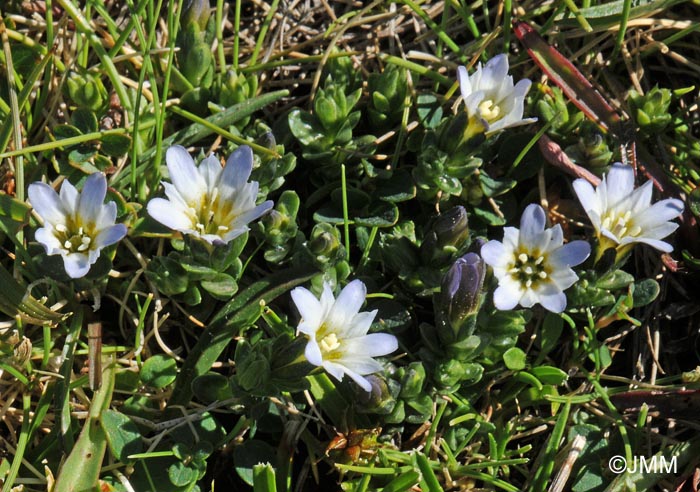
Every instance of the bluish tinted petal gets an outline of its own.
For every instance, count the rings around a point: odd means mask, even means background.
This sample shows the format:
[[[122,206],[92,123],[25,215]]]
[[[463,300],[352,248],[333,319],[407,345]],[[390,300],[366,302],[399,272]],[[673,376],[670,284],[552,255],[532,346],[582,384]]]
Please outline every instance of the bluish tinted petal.
[[[182,210],[175,206],[169,201],[162,198],[154,198],[147,203],[147,210],[150,216],[167,227],[180,231],[191,230],[194,226],[190,217],[185,214]]]
[[[37,229],[35,233],[35,237],[36,241],[40,243],[45,249],[48,255],[52,255],[59,254],[65,249],[58,239],[56,237],[50,228],[51,226],[41,228]]]
[[[522,79],[516,83],[513,89],[513,94],[512,92],[513,97],[517,100],[523,100],[530,88],[532,83],[529,79]]]
[[[505,267],[509,262],[513,260],[512,256],[513,252],[508,250],[500,241],[492,240],[482,246],[480,253],[485,263],[491,266],[496,266]]]
[[[513,281],[502,281],[499,286],[495,291],[493,297],[493,301],[496,308],[500,310],[511,310],[519,303],[523,293],[523,291],[519,284]]]
[[[29,185],[28,190],[29,201],[34,209],[44,221],[53,224],[65,224],[66,220],[65,211],[57,193],[48,184],[37,182]]]
[[[574,284],[578,280],[578,276],[576,274],[572,269],[568,268],[563,268],[554,271],[549,275],[549,279],[557,286],[559,290],[564,290],[568,288]]]
[[[539,248],[541,243],[541,237],[544,231],[546,219],[544,210],[537,204],[529,204],[526,208],[522,215],[520,225],[520,244],[531,250]]]
[[[78,210],[80,199],[80,195],[76,188],[67,180],[64,180],[61,186],[59,194],[63,209],[68,216],[75,217]]]
[[[106,195],[107,187],[106,177],[103,173],[100,172],[91,174],[86,180],[79,200],[78,214],[83,225],[89,230],[94,229],[102,206]]]
[[[471,84],[466,67],[460,66],[458,69],[457,77],[459,84],[462,98],[465,100],[471,94],[472,90]]]
[[[591,249],[590,244],[585,241],[577,240],[566,244],[549,253],[547,257],[548,261],[552,268],[557,269],[562,269],[581,264],[587,259],[590,254]]]
[[[654,204],[638,216],[634,217],[635,224],[644,229],[654,227],[674,219],[682,214],[684,208],[683,201],[676,199],[664,199]]]
[[[509,67],[507,55],[505,54],[499,54],[488,61],[483,70],[479,84],[479,89],[486,89],[486,90],[498,87],[503,79],[507,76]]]
[[[673,251],[673,246],[666,242],[660,240],[647,237],[634,238],[628,237],[624,237],[620,244],[644,243],[662,252],[669,253]]]
[[[185,201],[191,205],[199,203],[203,194],[206,192],[206,185],[203,178],[198,171],[191,156],[184,147],[177,145],[168,148],[166,152],[166,161],[171,181]]]
[[[323,312],[321,304],[317,298],[308,290],[302,287],[296,287],[290,292],[291,297],[304,322],[315,330],[320,326],[323,320],[322,316]]]
[[[122,239],[127,233],[127,227],[123,224],[117,224],[100,231],[94,240],[97,248],[102,248],[116,243]]]
[[[115,223],[117,212],[117,207],[115,202],[111,201],[101,207],[98,215],[96,225],[96,229],[99,230],[112,225]]]
[[[63,257],[64,267],[69,277],[74,278],[80,278],[85,276],[90,271],[90,265],[88,256],[83,253],[69,253]]]
[[[208,190],[213,190],[219,178],[222,168],[218,158],[212,153],[201,162],[198,169],[199,173],[203,178]]]
[[[645,212],[651,203],[653,190],[653,182],[649,180],[633,192],[629,199],[629,205],[628,209],[634,215]]]
[[[253,208],[244,212],[237,216],[232,225],[234,227],[239,227],[245,224],[248,224],[253,221],[257,219],[266,213],[271,210],[274,204],[273,201],[268,200]]]
[[[235,150],[228,159],[220,177],[219,186],[227,188],[237,189],[241,189],[248,180],[252,171],[253,163],[253,156],[252,149],[246,145],[242,145]]]
[[[544,308],[552,312],[557,313],[563,312],[566,307],[567,301],[566,295],[560,290],[551,284],[548,285],[537,293],[539,302]]]

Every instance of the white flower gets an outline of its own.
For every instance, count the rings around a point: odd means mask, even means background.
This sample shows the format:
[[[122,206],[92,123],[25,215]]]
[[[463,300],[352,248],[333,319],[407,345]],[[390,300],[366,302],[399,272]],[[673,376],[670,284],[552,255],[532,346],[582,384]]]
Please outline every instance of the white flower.
[[[475,72],[470,77],[465,66],[458,67],[458,78],[462,97],[465,103],[469,119],[469,125],[472,129],[472,133],[477,133],[475,126],[483,128],[487,135],[507,128],[536,122],[537,118],[529,118],[523,119],[524,99],[531,85],[531,80],[522,78],[514,87],[512,76],[508,75],[509,64],[506,54],[501,54],[489,60],[485,66],[479,64]]]
[[[381,333],[366,334],[378,311],[359,312],[366,296],[366,286],[359,280],[354,280],[345,287],[336,300],[329,285],[324,282],[323,292],[319,301],[308,289],[297,287],[291,291],[292,298],[302,317],[297,330],[310,338],[305,350],[306,359],[313,365],[321,366],[334,377],[339,380],[346,374],[366,391],[371,392],[371,383],[362,376],[382,371],[382,365],[372,358],[389,354],[398,348],[397,338],[393,335]]]
[[[37,213],[44,220],[44,227],[38,229],[35,234],[36,240],[44,246],[48,255],[60,254],[63,258],[65,270],[71,278],[79,278],[85,276],[99,257],[102,248],[116,243],[125,236],[127,229],[124,224],[115,224],[117,209],[115,202],[104,203],[107,187],[105,175],[101,173],[94,173],[87,178],[81,193],[67,180],[61,186],[60,195],[47,184],[39,182],[30,184],[28,188],[29,200]]]
[[[191,234],[202,238],[211,244],[227,243],[249,230],[247,224],[261,216],[272,208],[273,202],[268,200],[257,206],[255,204],[259,185],[257,181],[248,182],[253,166],[253,155],[250,146],[244,145],[235,150],[223,168],[215,154],[203,159],[198,168],[184,146],[171,146],[166,152],[166,161],[172,183],[163,182],[167,199],[157,198],[150,200],[147,206],[148,213],[155,219],[170,228],[186,234]]]
[[[511,310],[518,304],[527,308],[539,303],[547,310],[558,313],[565,309],[567,300],[563,291],[575,283],[579,278],[570,267],[583,263],[590,253],[590,245],[584,241],[572,241],[564,246],[561,225],[545,230],[545,212],[538,204],[531,204],[525,210],[521,218],[520,229],[505,226],[503,243],[493,240],[484,245],[481,250],[481,255],[485,262],[493,268],[494,274],[500,283],[494,294],[494,305],[500,310]]]
[[[683,201],[676,199],[664,199],[652,205],[653,182],[651,180],[634,190],[634,172],[632,167],[615,163],[596,189],[584,179],[576,179],[573,184],[574,189],[598,236],[600,243],[600,253],[609,248],[625,247],[635,243],[644,243],[664,252],[670,252],[674,249],[670,244],[661,240],[676,230],[679,225],[670,221],[680,215],[683,210]]]

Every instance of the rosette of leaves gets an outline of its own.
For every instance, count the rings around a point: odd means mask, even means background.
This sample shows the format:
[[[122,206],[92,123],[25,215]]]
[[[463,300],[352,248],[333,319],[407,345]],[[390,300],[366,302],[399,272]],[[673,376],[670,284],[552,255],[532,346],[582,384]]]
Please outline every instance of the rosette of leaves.
[[[668,125],[672,121],[673,117],[669,111],[672,96],[672,92],[668,89],[656,86],[645,94],[640,94],[636,90],[632,89],[629,94],[629,102],[633,117],[642,133],[649,135],[655,135],[663,131]]]
[[[285,177],[296,168],[296,156],[291,153],[285,153],[285,148],[283,144],[278,144],[270,128],[263,122],[257,121],[253,127],[247,134],[254,139],[255,143],[264,147],[275,151],[279,156],[264,154],[259,152],[254,154],[254,167],[251,175],[251,179],[259,183],[259,193],[266,196],[272,191],[279,189],[285,183]]]
[[[412,424],[421,424],[427,421],[432,413],[434,397],[428,389],[425,367],[421,361],[414,361],[407,365],[398,367],[391,363],[387,364],[384,375],[367,375],[373,390],[369,393],[360,390],[356,391],[357,412],[372,414],[379,416],[384,424],[400,425],[405,423]]]
[[[408,93],[408,84],[405,70],[394,65],[388,65],[383,72],[370,74],[368,81],[369,96],[368,117],[372,129],[378,131],[385,131],[400,123],[404,110],[406,97]]]
[[[574,163],[593,170],[598,173],[604,172],[612,160],[613,154],[605,139],[598,129],[596,125],[588,120],[584,120],[580,125],[578,141],[574,144],[565,148],[565,152]]]
[[[210,96],[209,91],[214,79],[215,62],[212,52],[212,45],[215,37],[214,28],[214,19],[211,15],[211,8],[208,0],[193,0],[186,3],[180,19],[181,25],[176,42],[179,49],[176,54],[176,58],[180,73],[175,76],[174,80],[176,89],[183,94],[181,102],[184,106],[193,111],[201,114]]]
[[[203,241],[187,236],[182,240],[173,240],[174,250],[166,256],[155,256],[149,264],[145,274],[156,286],[160,292],[183,302],[190,306],[200,305],[207,297],[219,300],[229,300],[238,290],[238,279],[242,271],[242,262],[239,257],[248,239],[248,234],[244,233],[227,244],[213,246]],[[203,307],[212,309],[213,305],[205,303]]]
[[[319,88],[315,95],[313,113],[296,108],[288,114],[288,123],[290,131],[302,146],[302,155],[305,159],[319,163],[317,169],[326,177],[335,178],[339,175],[338,165],[343,164],[348,165],[349,158],[358,150],[366,154],[373,151],[375,137],[371,135],[364,135],[358,138],[353,138],[353,130],[361,119],[361,112],[354,109],[361,97],[361,88],[349,92],[347,87],[335,81],[329,76],[326,80],[323,88]]]
[[[482,164],[482,159],[472,154],[476,141],[465,142],[463,138],[468,124],[466,113],[461,113],[443,119],[436,129],[428,129],[423,138],[417,157],[417,164],[413,171],[413,175],[418,189],[418,198],[424,201],[432,203],[437,199],[445,202],[454,196],[459,196],[463,191],[463,181],[474,173]]]
[[[91,73],[79,67],[76,71],[70,72],[66,78],[64,88],[64,92],[77,107],[86,109],[95,112],[101,112],[105,107],[108,96],[107,92],[99,76]]]
[[[106,172],[112,165],[112,158],[120,157],[128,153],[131,143],[131,138],[125,134],[114,132],[99,132],[97,115],[90,109],[83,107],[79,107],[71,114],[71,123],[59,125],[53,128],[53,134],[57,141],[66,140],[66,145],[62,147],[63,151],[58,156],[58,171],[69,178],[79,170],[81,174],[91,174],[99,171]],[[93,133],[96,137],[92,140],[73,143],[77,137],[82,137]]]
[[[277,200],[274,208],[256,224],[264,239],[266,247],[264,253],[265,260],[274,264],[280,264],[287,258],[299,240],[303,241],[303,234],[299,232],[296,220],[300,204],[299,196],[293,190],[285,190]]]
[[[571,142],[581,124],[586,118],[583,112],[579,111],[572,103],[571,104],[558,87],[550,87],[538,85],[538,89],[542,95],[537,101],[535,106],[538,116],[542,122],[550,125],[548,133],[558,141]]]
[[[326,222],[322,222],[314,226],[308,238],[294,256],[292,263],[300,266],[312,264],[322,273],[313,277],[310,283],[320,292],[324,279],[332,284],[336,284],[349,276],[352,271],[347,261],[346,249],[341,242],[340,233],[336,227]]]

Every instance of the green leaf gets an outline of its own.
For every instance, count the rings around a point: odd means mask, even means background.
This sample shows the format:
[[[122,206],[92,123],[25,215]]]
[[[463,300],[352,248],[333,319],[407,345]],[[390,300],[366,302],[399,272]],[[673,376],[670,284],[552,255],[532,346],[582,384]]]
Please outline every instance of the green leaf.
[[[129,151],[131,144],[131,139],[128,135],[112,134],[106,134],[101,139],[101,149],[104,154],[113,157],[119,157],[124,155]]]
[[[260,463],[253,466],[253,492],[276,492],[277,490],[275,479],[275,469],[268,463]]]
[[[141,370],[140,376],[143,383],[154,388],[160,389],[166,387],[174,381],[177,375],[177,363],[173,358],[163,354],[157,354],[146,360]]]
[[[194,396],[206,404],[231,398],[233,395],[228,378],[218,373],[209,373],[195,378],[193,385]]]
[[[531,369],[530,372],[534,375],[544,384],[557,386],[564,383],[568,377],[568,376],[565,372],[558,368],[551,366],[539,366]]]
[[[634,281],[634,276],[622,270],[615,270],[603,276],[595,282],[595,287],[608,290],[614,290],[626,287]]]
[[[198,475],[196,470],[186,465],[183,462],[179,461],[170,465],[168,469],[168,476],[172,484],[178,487],[183,487],[198,479]]]
[[[557,346],[560,342],[561,335],[563,330],[563,319],[559,316],[553,313],[547,313],[544,319],[541,330],[541,339],[540,343],[541,351],[541,355],[544,356]]]
[[[404,202],[413,199],[416,195],[416,188],[415,183],[411,175],[407,171],[401,170],[396,170],[388,180],[377,180],[377,186],[376,195],[379,200],[394,203]]]
[[[75,137],[82,135],[80,130],[74,126],[66,124],[62,125],[56,126],[53,130],[54,135],[57,140],[60,140]]]
[[[214,276],[201,281],[202,288],[211,294],[215,298],[219,300],[228,300],[238,291],[238,285],[234,278],[229,275],[223,273],[219,273]]]
[[[74,125],[84,134],[96,132],[98,131],[98,122],[95,113],[86,108],[77,108],[73,113],[71,118]]]
[[[418,117],[420,122],[425,128],[432,129],[436,128],[442,119],[443,111],[439,100],[434,94],[430,93],[431,94],[422,94],[418,95],[416,105]]]
[[[100,423],[107,437],[108,442],[112,455],[118,460],[124,463],[128,461],[127,456],[142,452],[142,442],[141,435],[137,426],[130,418],[122,413],[112,410],[107,409],[101,415]]]
[[[512,347],[503,354],[503,359],[507,368],[511,370],[516,371],[523,370],[526,366],[526,360],[527,358],[525,352],[517,347]]]
[[[633,301],[633,307],[640,307],[648,305],[656,299],[660,292],[660,288],[658,282],[653,279],[646,279],[634,284]]]
[[[260,463],[274,463],[276,456],[276,450],[270,445],[263,441],[254,439],[245,441],[243,444],[234,448],[233,457],[235,469],[241,479],[249,485],[254,486],[253,475],[253,470],[254,466]]]
[[[18,283],[15,279],[5,268],[0,265],[0,311],[12,318],[18,317],[27,323],[38,325],[53,324],[68,317],[71,313],[65,314],[54,312],[27,293],[27,289]]]

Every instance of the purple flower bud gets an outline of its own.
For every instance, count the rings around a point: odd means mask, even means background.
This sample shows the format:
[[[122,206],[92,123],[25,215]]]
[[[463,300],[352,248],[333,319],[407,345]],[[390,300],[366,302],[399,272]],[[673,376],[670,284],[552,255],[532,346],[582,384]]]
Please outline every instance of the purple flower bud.
[[[458,331],[465,320],[468,316],[477,312],[480,306],[481,294],[485,272],[485,263],[477,253],[468,253],[455,261],[443,278],[440,297],[440,303],[453,330]]]

